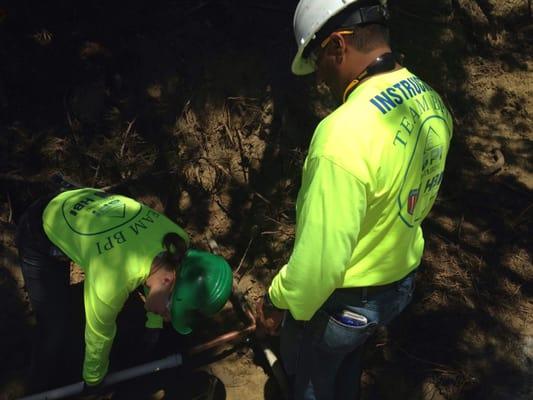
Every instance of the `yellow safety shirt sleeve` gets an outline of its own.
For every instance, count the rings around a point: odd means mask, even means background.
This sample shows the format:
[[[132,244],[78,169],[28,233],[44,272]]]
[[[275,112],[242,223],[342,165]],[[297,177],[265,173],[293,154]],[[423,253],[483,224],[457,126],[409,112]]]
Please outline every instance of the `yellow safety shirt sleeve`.
[[[163,319],[160,315],[154,314],[156,313],[147,312],[146,315],[147,319],[146,320],[145,327],[155,329],[159,328],[163,328]]]
[[[365,186],[357,178],[340,166],[334,160],[321,156],[307,159],[304,167],[302,185],[297,199],[296,233],[294,248],[289,261],[274,278],[269,289],[269,296],[276,307],[289,310],[296,320],[309,320],[336,288],[341,286],[348,265],[358,238],[361,222],[364,217],[367,203]]]
[[[84,291],[84,297],[86,317],[85,338],[85,357],[83,367],[83,378],[86,383],[90,385],[95,385],[101,382],[107,373],[109,365],[109,355],[116,332],[116,320],[117,316],[127,299],[129,294],[126,290],[119,291],[110,302],[103,303],[91,284],[86,280]]]

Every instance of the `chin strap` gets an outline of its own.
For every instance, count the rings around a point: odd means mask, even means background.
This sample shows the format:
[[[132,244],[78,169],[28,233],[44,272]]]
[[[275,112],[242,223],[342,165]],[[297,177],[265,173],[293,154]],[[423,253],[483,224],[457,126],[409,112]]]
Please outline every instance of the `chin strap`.
[[[391,52],[383,54],[379,56],[362,72],[353,80],[348,84],[344,92],[343,97],[343,103],[345,102],[348,96],[358,85],[363,79],[379,73],[387,72],[392,70],[395,68],[397,61],[395,54]]]

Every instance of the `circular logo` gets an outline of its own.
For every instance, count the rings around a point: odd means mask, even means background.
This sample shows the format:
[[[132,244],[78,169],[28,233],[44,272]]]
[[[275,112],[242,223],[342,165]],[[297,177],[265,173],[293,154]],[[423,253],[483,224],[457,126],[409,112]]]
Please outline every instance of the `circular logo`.
[[[64,200],[62,206],[62,213],[69,228],[74,232],[80,235],[96,235],[108,232],[127,224],[139,215],[142,209],[142,205],[135,200],[119,195],[109,194],[97,191],[78,191]]]

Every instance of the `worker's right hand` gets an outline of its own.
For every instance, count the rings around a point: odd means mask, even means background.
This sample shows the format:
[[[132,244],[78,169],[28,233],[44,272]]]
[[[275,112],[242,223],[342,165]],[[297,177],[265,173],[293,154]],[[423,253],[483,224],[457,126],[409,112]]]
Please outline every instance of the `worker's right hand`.
[[[257,317],[256,320],[256,335],[261,338],[267,335],[278,335],[284,315],[284,311],[279,309],[267,306],[263,298],[261,298],[256,305],[256,313]]]

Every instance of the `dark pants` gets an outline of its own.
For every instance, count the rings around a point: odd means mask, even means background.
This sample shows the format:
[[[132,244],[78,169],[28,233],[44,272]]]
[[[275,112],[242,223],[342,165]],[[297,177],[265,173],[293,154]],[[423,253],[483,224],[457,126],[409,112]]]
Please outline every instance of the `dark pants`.
[[[52,195],[34,202],[22,216],[17,226],[16,241],[25,284],[36,319],[36,328],[34,345],[30,370],[30,390],[35,391],[42,391],[55,386],[60,382],[60,378],[64,371],[67,350],[66,345],[68,336],[70,295],[69,286],[69,260],[48,239],[43,231],[42,220],[42,213]]]
[[[410,303],[414,289],[415,275],[414,271],[401,280],[380,290],[360,288],[336,290],[309,322],[295,321],[289,313],[286,314],[281,333],[281,357],[287,372],[292,382],[294,400],[359,400],[360,382],[362,370],[362,355],[366,341],[379,325],[386,325],[402,312],[405,307]],[[345,326],[333,317],[342,310],[348,310],[366,317],[367,323],[360,326]]]

